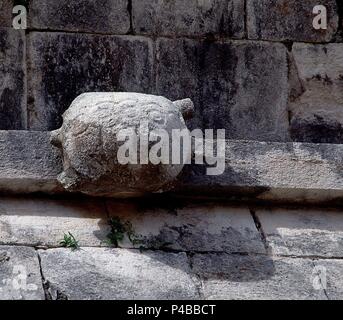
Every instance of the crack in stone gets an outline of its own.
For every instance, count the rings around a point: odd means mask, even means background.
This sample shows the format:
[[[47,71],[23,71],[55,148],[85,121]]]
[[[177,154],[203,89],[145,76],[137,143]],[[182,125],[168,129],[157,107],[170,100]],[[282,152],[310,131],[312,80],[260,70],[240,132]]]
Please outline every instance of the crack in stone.
[[[193,253],[188,252],[186,254],[190,268],[192,274],[195,278],[193,281],[195,285],[200,300],[205,300],[205,296],[203,290],[203,282],[200,276],[195,272],[194,273],[193,265],[193,261],[192,259],[194,255]]]
[[[45,278],[42,268],[41,258],[38,252],[39,251],[36,251],[38,258],[40,270],[41,279],[45,297],[45,300],[54,300],[52,294],[51,293],[51,285],[49,281]],[[55,300],[69,300],[67,295],[65,294],[61,291],[57,289],[56,290],[56,298]]]
[[[265,232],[264,231],[261,222],[258,217],[255,211],[251,209],[250,208],[250,212],[253,220],[255,224],[256,228],[260,235],[264,246],[267,253],[267,255],[271,255],[271,249],[268,243]]]
[[[42,269],[41,258],[38,252],[39,251],[36,251],[39,263],[40,272],[42,283],[43,291],[44,289],[45,300],[52,300],[52,297],[49,290],[50,286],[50,285],[49,281],[46,280]]]
[[[130,23],[130,27],[128,33],[129,34],[134,34],[133,25],[133,7],[132,0],[128,0],[128,4],[127,8],[129,15]]]
[[[327,300],[331,300],[330,299],[326,290],[323,285],[321,277],[318,277],[318,278],[320,282],[320,284],[322,288],[322,290],[324,294],[327,299]],[[317,265],[313,262],[315,261],[312,261],[312,265],[314,269],[316,266]]]

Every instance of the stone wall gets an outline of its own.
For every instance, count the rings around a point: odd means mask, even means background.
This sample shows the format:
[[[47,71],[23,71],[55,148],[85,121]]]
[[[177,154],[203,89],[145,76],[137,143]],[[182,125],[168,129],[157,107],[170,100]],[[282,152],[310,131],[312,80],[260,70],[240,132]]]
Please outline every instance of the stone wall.
[[[23,198],[0,197],[1,210],[0,221],[0,281],[0,299],[159,299],[343,299],[343,241],[343,221],[342,210],[286,207],[274,208],[251,204],[242,206],[230,203],[163,201],[150,205],[143,201],[129,202],[107,200],[27,197]],[[123,223],[131,221],[135,236],[140,241],[132,245],[126,233],[118,248],[109,248],[107,235],[112,231],[108,220],[115,217]],[[60,242],[66,232],[71,232],[79,242],[81,250],[72,251],[68,248],[60,248]],[[27,275],[27,285],[15,291],[10,284],[17,276],[13,270],[18,265],[22,266],[22,274]],[[326,275],[325,282],[318,286],[314,285],[320,270],[324,270]]]
[[[196,117],[189,125],[193,127],[227,129],[227,138],[269,141],[299,141],[341,143],[343,139],[343,11],[341,1],[329,0],[319,1],[328,8],[328,30],[316,30],[312,27],[313,7],[320,3],[316,0],[301,1],[291,0],[173,0],[107,0],[102,2],[86,0],[71,1],[37,0],[19,1],[26,4],[29,10],[29,28],[24,32],[10,28],[12,0],[1,0],[0,27],[0,129],[52,130],[61,126],[61,115],[79,93],[90,91],[131,91],[160,94],[172,99],[191,97],[196,104]]]

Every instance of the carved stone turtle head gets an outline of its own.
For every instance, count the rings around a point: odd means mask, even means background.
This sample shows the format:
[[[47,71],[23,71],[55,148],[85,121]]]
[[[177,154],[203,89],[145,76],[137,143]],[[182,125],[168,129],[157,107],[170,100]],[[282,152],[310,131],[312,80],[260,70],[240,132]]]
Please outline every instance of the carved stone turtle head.
[[[125,129],[133,129],[138,135],[144,123],[149,131],[163,129],[172,137],[172,129],[186,129],[184,117],[191,117],[193,109],[192,101],[188,99],[173,102],[163,97],[134,93],[85,93],[75,99],[68,110],[63,115],[63,124],[61,128],[52,132],[52,143],[61,149],[63,157],[63,172],[59,175],[58,179],[65,189],[74,192],[80,192],[94,196],[125,197],[136,196],[146,193],[163,191],[169,187],[183,168],[183,164],[139,164],[119,164],[117,155],[119,147],[123,145],[123,141],[118,141],[117,137],[118,133]],[[139,146],[136,151],[140,152]]]

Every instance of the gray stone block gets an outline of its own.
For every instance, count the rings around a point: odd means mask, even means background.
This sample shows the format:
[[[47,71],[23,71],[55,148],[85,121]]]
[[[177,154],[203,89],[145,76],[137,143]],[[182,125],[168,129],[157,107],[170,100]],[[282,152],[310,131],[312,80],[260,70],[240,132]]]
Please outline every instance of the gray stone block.
[[[292,49],[293,61],[292,75],[298,81],[291,81],[291,88],[295,94],[291,95],[289,107],[291,118],[290,132],[293,140],[302,142],[325,143],[343,143],[343,112],[342,108],[343,104],[343,44],[311,45],[313,44],[294,44]]]
[[[338,14],[337,5],[335,0],[326,0],[318,2],[317,0],[297,1],[299,0],[247,0],[247,27],[249,39],[259,39],[277,41],[293,41],[316,42],[328,42],[333,39],[338,29]],[[326,6],[328,15],[328,26],[327,30],[316,30],[313,26],[313,20],[315,16],[312,9],[319,4]]]
[[[1,61],[0,66],[0,130],[11,130],[22,129],[26,127],[26,78],[25,55],[25,34],[21,31],[16,30],[9,28],[0,28],[0,57]]]
[[[194,198],[194,195],[207,198],[222,198],[236,200],[243,200],[256,199],[270,201],[300,203],[323,203],[340,204],[343,197],[343,182],[341,166],[343,150],[343,145],[335,144],[283,143],[226,140],[226,159],[225,170],[222,175],[212,176],[206,175],[207,165],[194,165],[186,166],[176,182],[175,188],[171,192],[175,195],[180,195]],[[45,132],[11,131],[0,131],[1,144],[2,148],[0,154],[0,191],[8,193],[29,193],[33,192],[56,193],[65,192],[57,182],[57,176],[62,170],[62,162],[60,154],[50,143],[50,133]]]
[[[0,3],[0,27],[10,27],[12,24],[12,16],[13,0],[1,0]]]
[[[0,191],[7,193],[30,193],[45,190],[45,192],[51,193],[60,191],[59,185],[56,178],[58,174],[62,171],[62,162],[58,150],[50,144],[50,133],[46,132],[10,131],[0,131]]]
[[[202,255],[198,254],[193,257],[193,271],[198,274],[202,280],[202,288],[205,299],[231,300],[306,300],[327,299],[322,289],[316,290],[313,286],[313,277],[312,273],[314,268],[313,260],[308,259],[274,258],[266,256],[245,256],[221,254],[222,255],[208,254]]]
[[[310,210],[282,209],[272,209],[268,210],[257,210],[257,215],[260,221],[269,246],[273,253],[277,255],[312,256],[329,257],[327,258],[343,257],[343,217],[341,211],[314,209]]]
[[[146,38],[125,36],[105,36],[81,34],[51,33],[39,33],[35,32],[30,34],[28,50],[30,61],[30,80],[29,84],[30,96],[28,120],[30,129],[37,130],[49,130],[59,128],[62,120],[61,115],[69,107],[71,103],[79,94],[91,91],[125,91],[149,93],[152,89],[152,63],[153,55],[152,42]]]
[[[166,0],[147,0],[143,1],[139,0],[133,0],[132,4],[133,20],[133,29],[136,34],[146,34],[164,36],[199,36],[211,34],[240,38],[244,37],[244,1],[238,0],[211,0],[207,1],[189,0],[190,1],[176,0],[172,1]]]
[[[5,245],[9,244],[16,245],[23,245],[47,247],[58,247],[65,234],[71,232],[78,242],[80,246],[85,246],[89,247],[106,245],[106,237],[109,232],[109,227],[107,223],[107,217],[105,208],[101,200],[57,198],[58,199],[31,197],[0,197],[0,243]]]
[[[39,251],[43,275],[50,285],[49,291],[53,299],[62,295],[71,300],[86,300],[139,299],[155,300],[166,299],[199,299],[196,286],[190,273],[187,257],[184,253],[140,252],[136,250],[92,248],[83,248],[75,252],[65,249],[55,249],[44,251]]]
[[[188,251],[204,251],[254,253],[266,253],[259,233],[255,226],[253,219],[248,209],[236,207],[232,207],[221,205],[183,205],[168,201],[165,206],[170,208],[163,208],[163,204],[157,201],[156,205],[153,207],[146,206],[144,201],[136,203],[132,202],[121,202],[108,200],[108,211],[111,217],[117,217],[123,222],[128,221],[132,224],[135,235],[139,241],[135,246],[151,249],[168,249]],[[132,243],[126,237],[121,245],[123,247],[132,248]]]
[[[191,197],[195,194],[207,197],[216,197],[223,196],[227,199],[245,199],[252,198],[269,201],[275,201],[299,203],[326,203],[341,204],[343,196],[343,179],[341,167],[343,145],[339,144],[282,143],[247,141],[238,141],[228,140],[226,144],[226,162],[225,171],[222,175],[210,176],[205,174],[206,170],[204,166],[194,165],[187,168],[179,178],[180,183],[174,192],[183,196],[187,195]]]
[[[128,0],[107,0],[99,2],[95,0],[81,0],[75,1],[61,0],[57,1],[51,0],[31,0],[29,7],[29,27],[41,30],[52,30],[95,33],[114,34],[126,34],[130,28],[130,18],[128,8]]]
[[[288,93],[287,74],[287,60],[286,49],[283,45],[260,42],[236,41],[212,42],[181,39],[177,40],[167,39],[159,39],[157,46],[157,76],[156,81],[157,93],[175,100],[186,95],[192,99],[195,105],[196,113],[196,121],[192,123],[191,127],[201,127],[217,129],[226,128],[226,138],[276,141],[288,141],[287,97]]]
[[[37,254],[33,248],[23,247],[16,247],[0,246],[0,300],[44,300],[44,294],[40,270],[39,262]]]

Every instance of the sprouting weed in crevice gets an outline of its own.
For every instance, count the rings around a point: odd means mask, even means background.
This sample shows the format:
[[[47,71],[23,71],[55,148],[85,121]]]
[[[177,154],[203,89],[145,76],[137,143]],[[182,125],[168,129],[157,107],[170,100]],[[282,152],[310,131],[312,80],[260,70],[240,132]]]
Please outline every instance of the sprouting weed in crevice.
[[[136,245],[140,243],[140,241],[136,235],[132,226],[131,222],[127,221],[123,222],[117,217],[113,217],[109,219],[110,230],[111,229],[109,234],[107,236],[108,244],[118,248],[119,244],[119,243],[123,241],[126,233],[128,238],[133,245]]]
[[[68,232],[67,234],[65,233],[63,238],[64,239],[60,241],[60,245],[63,247],[67,248],[71,248],[73,250],[71,251],[78,250],[79,248],[79,244],[78,242],[72,234],[73,233]]]

